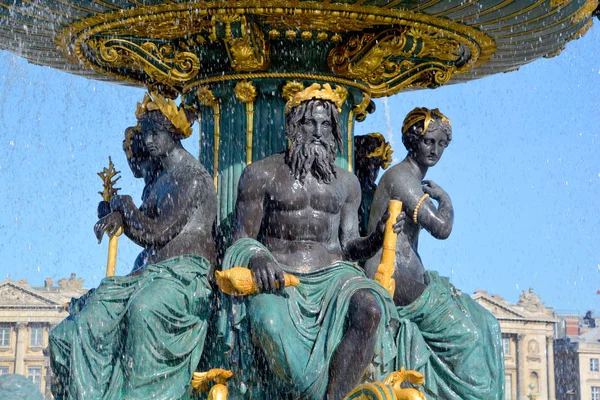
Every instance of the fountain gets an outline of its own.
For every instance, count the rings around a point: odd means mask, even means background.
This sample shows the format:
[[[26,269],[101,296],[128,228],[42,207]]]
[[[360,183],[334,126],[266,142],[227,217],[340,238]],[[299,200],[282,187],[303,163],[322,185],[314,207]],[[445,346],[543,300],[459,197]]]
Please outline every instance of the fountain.
[[[37,64],[46,65],[91,78],[144,87],[169,99],[180,98],[183,107],[198,116],[202,134],[199,160],[212,177],[218,200],[217,214],[218,250],[222,255],[233,241],[234,210],[240,177],[247,166],[286,149],[284,105],[295,95],[314,83],[330,84],[341,102],[339,115],[342,145],[336,156],[336,165],[350,171],[354,168],[354,124],[365,119],[373,109],[370,99],[389,96],[405,91],[459,83],[497,73],[510,71],[537,58],[557,56],[569,40],[582,36],[592,24],[591,16],[598,6],[597,0],[565,0],[531,1],[517,5],[510,1],[481,2],[403,1],[250,1],[189,2],[120,0],[116,1],[85,0],[35,1],[18,0],[3,8],[0,15],[1,48],[18,54]]]

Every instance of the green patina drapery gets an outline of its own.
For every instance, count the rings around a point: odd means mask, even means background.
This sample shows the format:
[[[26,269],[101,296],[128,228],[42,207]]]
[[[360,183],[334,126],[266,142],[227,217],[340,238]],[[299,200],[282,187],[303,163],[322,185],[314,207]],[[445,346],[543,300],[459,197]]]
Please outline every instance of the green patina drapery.
[[[52,354],[53,370],[63,380],[56,382],[55,389],[58,399],[163,399],[168,400],[189,398],[191,394],[190,382],[203,350],[208,323],[211,313],[211,288],[208,281],[210,265],[205,258],[193,255],[186,255],[172,258],[149,266],[139,274],[130,276],[117,276],[105,278],[97,289],[90,291],[84,297],[72,300],[69,316],[51,332],[49,347]]]
[[[424,374],[425,380],[424,391],[429,399],[462,400],[504,400],[504,362],[501,344],[500,326],[493,315],[467,295],[461,293],[445,278],[439,277],[438,272],[427,271],[426,276],[427,289],[413,303],[405,307],[397,307],[398,317],[401,322],[397,338],[398,349],[397,370],[402,366],[408,369],[416,370]]]
[[[296,275],[300,280],[300,286],[286,288],[282,294],[261,294],[245,297],[222,296],[222,309],[218,317],[217,352],[227,353],[224,358],[211,360],[213,366],[223,365],[234,370],[236,383],[232,385],[231,398],[300,398],[323,399],[327,385],[329,361],[345,330],[345,320],[350,298],[358,289],[368,289],[375,294],[383,311],[383,317],[379,329],[375,357],[365,379],[372,381],[382,379],[389,373],[402,367],[422,372],[425,377],[424,392],[428,399],[501,400],[504,394],[503,380],[504,368],[499,324],[490,313],[466,295],[461,293],[435,272],[427,272],[427,289],[415,302],[405,307],[396,307],[388,293],[377,283],[366,278],[363,272],[352,263],[341,262],[328,267],[306,272],[281,266],[285,272]],[[245,238],[237,241],[227,251],[223,264],[223,270],[236,266],[247,266],[253,256],[259,252],[270,254],[263,245],[252,239]]]
[[[219,336],[229,353],[228,360],[238,382],[233,387],[231,398],[260,398],[323,399],[327,388],[329,366],[333,353],[343,337],[346,326],[346,318],[351,296],[359,290],[368,290],[374,294],[383,312],[378,332],[375,355],[369,375],[370,379],[379,379],[392,371],[396,350],[393,338],[398,326],[392,299],[379,284],[369,278],[353,263],[341,261],[333,265],[323,268],[303,271],[280,265],[285,272],[296,275],[301,283],[296,287],[289,287],[279,294],[263,293],[242,298],[223,295],[223,306],[221,312]],[[228,249],[223,264],[223,270],[236,266],[247,266],[252,257],[259,252],[270,254],[263,245],[253,239],[245,238],[237,241]]]

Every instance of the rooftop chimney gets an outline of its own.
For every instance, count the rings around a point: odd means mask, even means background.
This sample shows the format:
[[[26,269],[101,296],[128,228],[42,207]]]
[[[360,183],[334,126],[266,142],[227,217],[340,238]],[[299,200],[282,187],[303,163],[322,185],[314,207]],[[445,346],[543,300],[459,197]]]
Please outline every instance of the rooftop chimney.
[[[19,279],[17,283],[23,285],[28,285],[28,280],[23,279]]]
[[[46,289],[49,289],[53,287],[53,279],[50,277],[45,279],[45,285],[44,285]]]

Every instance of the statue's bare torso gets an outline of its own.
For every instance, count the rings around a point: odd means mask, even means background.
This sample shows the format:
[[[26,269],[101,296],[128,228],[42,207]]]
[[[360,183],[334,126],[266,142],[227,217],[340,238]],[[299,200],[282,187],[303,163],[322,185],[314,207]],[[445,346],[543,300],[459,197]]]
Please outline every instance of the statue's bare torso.
[[[196,254],[203,255],[213,262],[215,253],[212,229],[216,212],[216,199],[212,190],[212,180],[208,174],[195,159],[186,160],[184,156],[181,166],[173,170],[164,170],[154,181],[139,211],[157,222],[166,219],[172,221],[174,229],[150,231],[147,235],[164,235],[162,240],[157,240],[151,245],[152,253],[149,261],[155,263],[175,256],[189,254]],[[177,218],[173,217],[176,213],[185,214]]]
[[[357,218],[355,214],[360,200],[360,187],[356,177],[343,169],[336,167],[337,176],[328,184],[318,182],[310,173],[302,184],[294,178],[286,164],[284,154],[276,154],[248,166],[240,182],[242,189],[242,196],[251,195],[261,206],[260,214],[262,219],[254,222],[260,227],[258,235],[280,263],[293,267],[317,268],[330,265],[336,261],[345,259],[340,238],[341,224]],[[249,215],[252,204],[238,203],[238,213]],[[238,232],[238,236],[252,236],[253,227],[246,223],[243,232]]]

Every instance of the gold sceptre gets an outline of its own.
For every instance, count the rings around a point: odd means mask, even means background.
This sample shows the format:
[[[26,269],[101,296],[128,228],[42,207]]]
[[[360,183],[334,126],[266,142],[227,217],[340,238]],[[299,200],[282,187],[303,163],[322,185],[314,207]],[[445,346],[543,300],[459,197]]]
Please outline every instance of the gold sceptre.
[[[234,267],[224,271],[215,271],[217,284],[223,292],[229,295],[242,296],[259,293],[259,290],[256,284],[252,270],[242,267]],[[295,276],[290,274],[284,273],[285,286],[297,286],[299,283],[299,279]]]
[[[402,202],[398,200],[390,200],[388,211],[390,215],[386,223],[384,234],[383,249],[381,258],[374,280],[381,284],[390,294],[392,296],[394,296],[395,286],[395,280],[392,278],[395,270],[395,256],[397,235],[393,230],[393,226],[402,209]]]
[[[113,187],[120,178],[120,176],[116,176],[121,172],[116,170],[110,156],[109,157],[109,168],[104,167],[102,171],[97,173],[103,182],[103,192],[97,192],[101,195],[104,201],[110,202],[111,198],[121,189]],[[107,277],[114,276],[116,267],[116,260],[118,244],[118,238],[123,232],[123,228],[119,227],[116,233],[110,237],[109,242],[108,256],[106,274]]]

